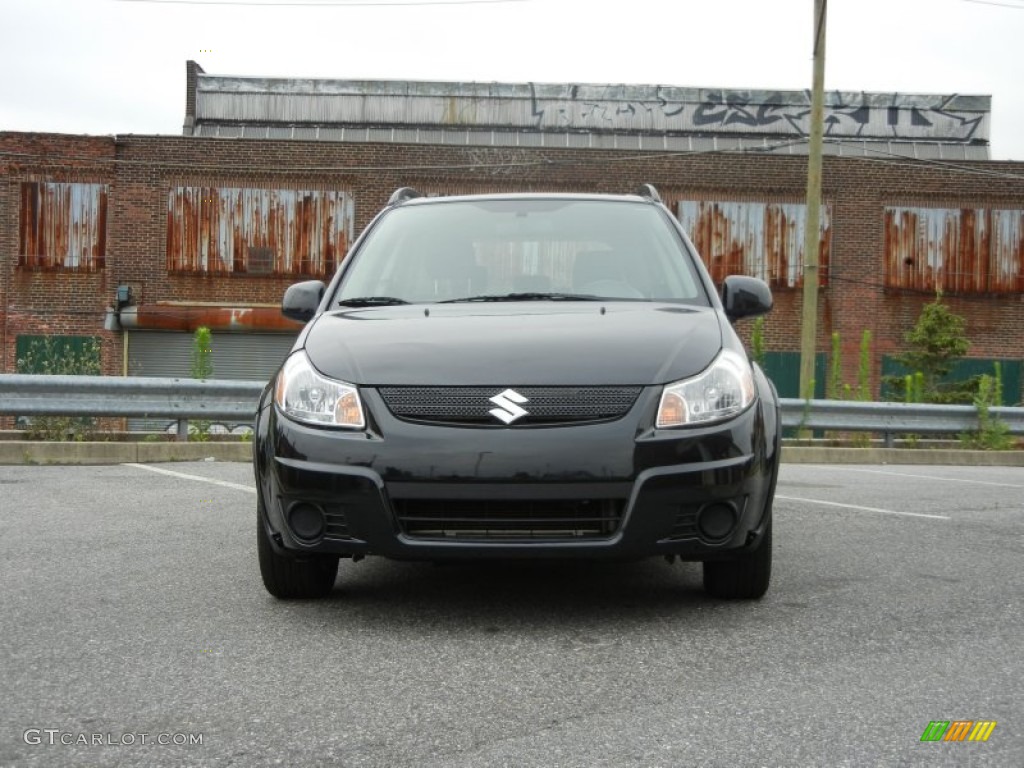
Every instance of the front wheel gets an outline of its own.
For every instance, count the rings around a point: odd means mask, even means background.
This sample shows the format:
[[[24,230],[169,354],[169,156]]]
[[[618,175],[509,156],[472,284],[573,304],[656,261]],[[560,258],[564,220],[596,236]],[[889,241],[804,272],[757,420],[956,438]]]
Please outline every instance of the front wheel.
[[[757,548],[751,552],[747,552],[735,559],[718,561],[707,561],[703,563],[703,580],[705,592],[712,597],[727,599],[759,599],[766,593],[770,581],[772,557],[772,522],[770,517],[763,536]]]
[[[257,547],[260,570],[264,586],[270,594],[279,599],[304,599],[326,597],[332,590],[336,579],[339,562],[338,557],[326,556],[309,556],[302,559],[286,557],[275,552],[268,536],[264,522],[264,511],[262,498],[258,493],[257,538]]]

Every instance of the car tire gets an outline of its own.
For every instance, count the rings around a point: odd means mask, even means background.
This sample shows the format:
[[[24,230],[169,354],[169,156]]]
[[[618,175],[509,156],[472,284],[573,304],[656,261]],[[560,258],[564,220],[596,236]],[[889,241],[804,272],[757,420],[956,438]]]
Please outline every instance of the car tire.
[[[303,558],[292,558],[276,553],[267,532],[262,497],[258,493],[257,540],[258,560],[264,586],[270,594],[279,599],[301,599],[322,598],[331,593],[336,579],[339,562],[338,557],[317,555]]]
[[[703,563],[703,580],[705,592],[712,597],[724,599],[759,599],[766,593],[770,581],[772,557],[772,521],[770,516],[761,540],[756,549],[733,559],[717,561],[707,561]]]

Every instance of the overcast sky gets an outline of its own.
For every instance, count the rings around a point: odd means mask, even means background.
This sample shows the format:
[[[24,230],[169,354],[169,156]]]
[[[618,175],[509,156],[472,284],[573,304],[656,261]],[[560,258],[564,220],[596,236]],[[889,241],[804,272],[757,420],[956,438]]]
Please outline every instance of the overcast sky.
[[[660,84],[677,86],[794,90],[811,88],[813,0],[324,0],[0,0],[0,129],[93,134],[181,134],[185,105],[185,60],[194,58],[209,74],[366,79]],[[987,94],[993,96],[990,135],[992,159],[1024,161],[1024,0],[832,0],[828,10],[826,88],[834,90],[942,94]]]

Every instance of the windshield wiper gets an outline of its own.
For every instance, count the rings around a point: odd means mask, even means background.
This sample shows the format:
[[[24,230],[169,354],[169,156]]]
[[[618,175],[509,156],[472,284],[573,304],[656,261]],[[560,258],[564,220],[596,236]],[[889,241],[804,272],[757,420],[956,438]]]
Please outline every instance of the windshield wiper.
[[[411,303],[399,298],[383,296],[371,296],[367,297],[359,297],[347,299],[343,299],[338,302],[338,306],[356,307],[375,306],[404,305]]]
[[[482,295],[446,300],[438,303],[485,302],[505,302],[550,300],[551,301],[599,301],[603,298],[594,295],[552,292],[520,292],[503,294]]]

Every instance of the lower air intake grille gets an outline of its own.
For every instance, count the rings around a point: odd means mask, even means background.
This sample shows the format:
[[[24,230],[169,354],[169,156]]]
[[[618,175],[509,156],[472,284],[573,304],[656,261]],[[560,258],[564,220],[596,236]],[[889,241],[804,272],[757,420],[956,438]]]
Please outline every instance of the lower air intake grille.
[[[328,508],[325,515],[326,521],[326,528],[324,536],[327,539],[340,540],[344,540],[352,538],[348,530],[347,521],[345,514],[340,508],[334,509]]]
[[[697,527],[696,523],[697,507],[681,506],[675,519],[673,527],[668,538],[674,540],[697,539]]]
[[[404,534],[419,538],[477,540],[570,540],[608,538],[617,531],[621,522],[625,501],[618,499],[575,500],[443,500],[399,499],[393,501]]]
[[[439,424],[496,426],[503,428],[506,424],[489,412],[498,406],[490,400],[506,391],[501,387],[381,387],[378,391],[390,411],[397,417],[404,420]],[[512,426],[577,423],[609,420],[622,417],[629,411],[641,391],[641,387],[524,387],[515,387],[515,393],[527,399],[520,405],[527,413],[516,420]]]

